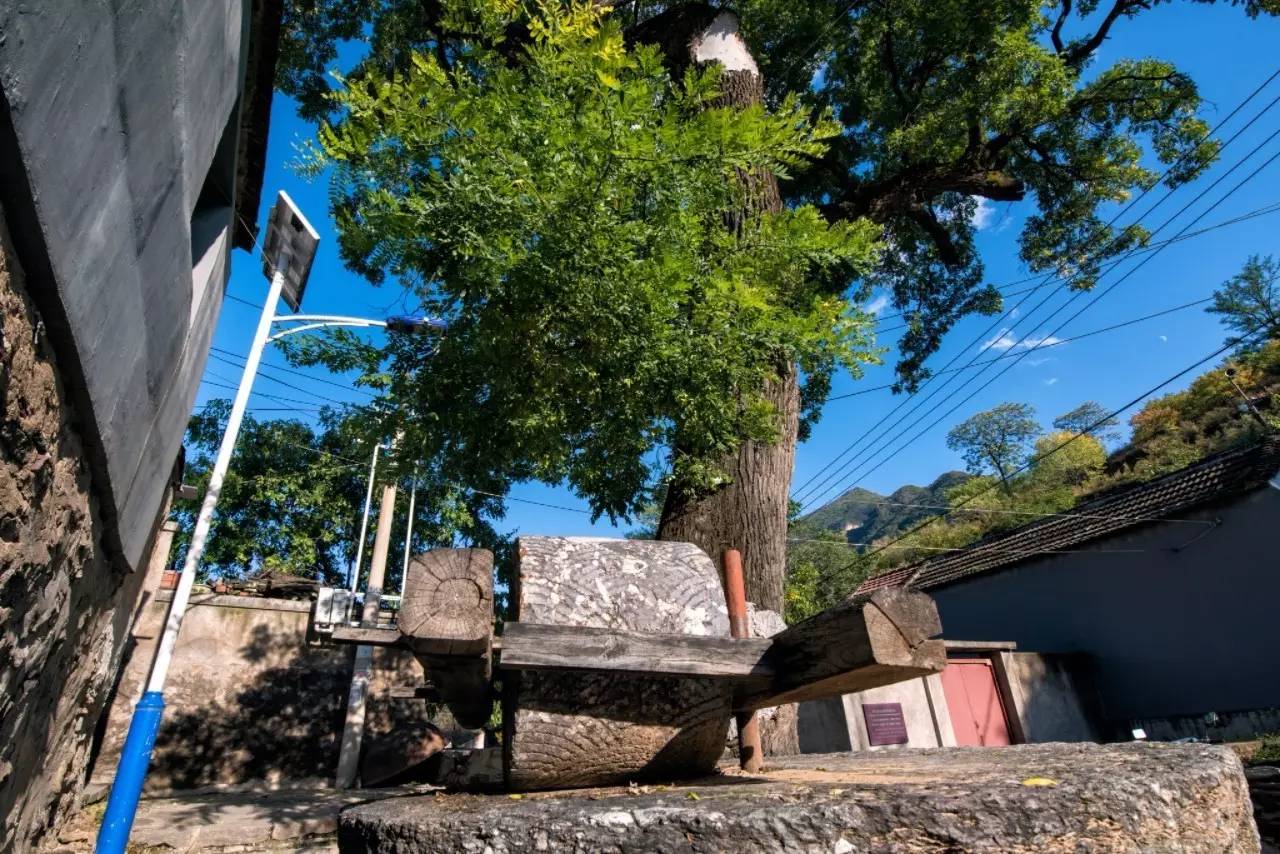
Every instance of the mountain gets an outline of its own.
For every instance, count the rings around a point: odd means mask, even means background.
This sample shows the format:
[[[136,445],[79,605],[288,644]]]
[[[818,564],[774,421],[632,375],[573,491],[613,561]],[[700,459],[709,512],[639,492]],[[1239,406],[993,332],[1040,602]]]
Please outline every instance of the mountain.
[[[839,533],[843,532],[849,542],[870,543],[880,538],[897,535],[927,517],[938,515],[942,511],[928,508],[946,506],[945,492],[968,479],[972,476],[962,471],[950,471],[941,475],[926,487],[906,485],[886,496],[858,487],[851,489],[824,507],[802,518],[802,522]]]

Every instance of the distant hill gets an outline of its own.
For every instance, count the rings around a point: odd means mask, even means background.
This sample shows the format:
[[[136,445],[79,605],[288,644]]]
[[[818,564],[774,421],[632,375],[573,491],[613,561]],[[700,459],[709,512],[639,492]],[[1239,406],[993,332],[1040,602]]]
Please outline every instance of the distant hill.
[[[946,502],[945,492],[968,479],[972,476],[962,471],[950,471],[941,475],[927,487],[905,485],[887,496],[858,487],[848,491],[826,506],[802,518],[803,522],[838,533],[843,533],[848,542],[871,542],[882,537],[895,536],[927,517],[939,515],[941,511],[915,507],[897,506],[902,504],[915,505],[944,506]]]

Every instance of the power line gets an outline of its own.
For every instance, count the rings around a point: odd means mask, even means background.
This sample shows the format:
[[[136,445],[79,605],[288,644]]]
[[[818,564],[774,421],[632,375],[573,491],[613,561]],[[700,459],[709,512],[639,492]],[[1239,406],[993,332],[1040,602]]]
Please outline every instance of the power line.
[[[1117,520],[1138,522],[1155,521],[1216,526],[1216,522],[1202,520],[1177,518],[1105,516],[1067,512],[1022,511],[1010,509],[974,507],[964,509],[965,513],[985,513],[1001,515],[1028,516],[1039,518],[1074,518],[1090,520]],[[955,508],[951,505],[939,505],[881,500],[863,500],[851,499],[847,503],[862,506],[890,506],[906,508],[925,509],[952,512]]]
[[[1234,342],[1221,347],[1175,374],[1143,392],[1128,402],[1098,419],[1081,431],[1042,454],[1034,456],[1008,476],[1013,477],[1026,471],[1136,405],[1163,388],[1234,348]],[[966,505],[996,488],[997,484],[993,483],[988,488],[974,494],[953,507],[949,512],[929,518],[882,546],[873,548],[865,557],[871,557],[897,544],[935,522],[963,509]],[[1260,327],[1255,327],[1246,337],[1256,334]],[[855,565],[856,561],[842,568],[846,569]]]
[[[851,460],[843,464],[836,473],[829,475],[816,487],[806,488],[819,476],[842,458],[861,442],[867,434],[863,434],[829,463],[812,476],[796,493],[796,500],[811,498],[816,494],[821,495],[827,490],[819,491],[835,477],[839,477],[842,472],[847,471],[855,465],[857,459],[867,454],[866,449]],[[1268,141],[1265,141],[1243,157],[1225,173],[1217,178],[1214,182],[1200,192],[1186,205],[1157,228],[1153,235],[1158,233],[1189,208],[1193,204],[1203,197],[1236,169],[1246,161]],[[902,423],[919,409],[925,403],[951,383],[950,378],[933,391],[893,424],[869,441],[873,444],[885,435],[890,430]],[[1277,104],[1280,100],[1279,95],[1256,114],[1241,128],[1236,131],[1222,146],[1220,150],[1223,150],[1238,138],[1245,131]],[[922,387],[903,400],[869,429],[868,433],[877,429],[934,381],[936,374],[930,376]],[[1015,314],[1028,297],[1024,297],[1019,303],[1009,310],[975,338],[972,344],[980,341],[1003,323],[1005,319]],[[1049,301],[1056,292],[1069,283],[1071,279],[1066,279],[1060,284],[1026,314],[1023,320],[1027,320]],[[1143,220],[1175,194],[1176,188],[1168,193],[1135,219],[1131,226]],[[1147,195],[1151,188],[1148,188],[1111,219],[1104,228],[1108,228],[1118,220],[1122,215],[1133,207]],[[1128,257],[1123,254],[1108,264],[1110,265],[1100,275],[1105,275],[1118,267]],[[944,371],[958,361],[971,344],[962,349],[944,366]],[[1239,106],[1205,136],[1208,137],[1239,111]],[[1167,247],[1167,243],[1153,252],[1144,262]],[[1075,301],[1083,292],[1078,292],[1069,299],[1067,305]],[[965,367],[969,367],[979,360],[976,354]],[[1176,162],[1167,169],[1161,179],[1176,167]],[[1065,305],[1060,307],[1050,314],[1051,318],[1063,309]],[[1209,212],[1205,211],[1190,224],[1192,225]],[[1185,228],[1176,236],[1182,236],[1189,228]],[[1031,336],[1025,336],[1024,343]],[[1273,74],[1269,80],[1277,76]],[[1052,278],[1052,273],[1046,280]],[[1109,245],[1115,244],[1113,240]],[[947,399],[953,396],[954,392]]]
[[[1156,312],[1073,336],[1043,343],[1035,349],[1044,350],[1074,342],[1101,334],[1129,327],[1143,322],[1198,306],[1213,302],[1214,297],[1206,297]],[[959,372],[972,367],[981,367],[1003,360],[1016,357],[1019,353],[1009,352],[985,361],[981,361],[969,366],[963,366],[938,372],[939,374]],[[894,384],[888,383],[826,398],[828,402],[849,398],[873,392],[892,388]]]
[[[301,386],[275,377],[267,373],[260,367],[258,373],[265,379],[296,391],[311,395],[317,399],[325,402],[340,405],[347,405],[350,401],[344,401],[323,395]],[[211,354],[211,358],[233,367],[243,367],[243,365],[236,365],[232,360],[217,354]]]
[[[225,298],[232,301],[262,311],[266,306],[226,293]]]
[[[810,488],[810,484],[854,449],[872,431],[876,430],[933,382],[938,374],[932,374],[926,380],[923,386],[898,403],[891,411],[884,416],[865,433],[842,451],[832,460],[821,468],[794,492],[796,501],[814,493],[815,489],[820,488],[832,479],[830,475],[822,481],[817,488]],[[1170,165],[1160,177],[1149,187],[1145,189],[1095,233],[1099,240],[1105,231],[1144,198],[1175,168],[1186,158],[1185,154],[1174,163]],[[1252,92],[1221,121],[1206,133],[1205,138],[1209,138],[1229,121],[1276,77],[1280,75],[1280,70],[1277,70]],[[1221,146],[1219,151],[1223,150],[1233,142],[1246,130],[1280,101],[1280,95],[1261,110]],[[975,338],[973,343],[979,342],[993,331],[1009,317],[1015,314],[1026,300],[1025,296],[1013,308],[1008,310]],[[1151,214],[1174,194],[1178,188],[1174,188],[1134,220],[1130,228]],[[1044,299],[1028,312],[1024,321],[1041,308],[1056,291],[1067,284],[1072,279],[1066,279]],[[948,369],[959,360],[971,345],[967,345],[945,364],[943,370]],[[926,401],[936,394],[941,387],[933,392],[893,425],[896,426],[913,413]],[[1109,272],[1127,257],[1123,255],[1113,262],[1104,273]],[[1221,176],[1215,183],[1195,197],[1194,201],[1199,199],[1221,180]],[[1114,238],[1099,250],[1103,253],[1109,246],[1114,245],[1118,238]],[[842,466],[840,471],[846,471],[853,464],[852,460]],[[1056,277],[1051,272],[1044,280],[1045,285]],[[885,434],[881,432],[872,442]],[[1028,289],[1028,294],[1039,288]],[[942,387],[946,386],[951,381],[947,380]],[[1166,226],[1171,219],[1166,221]]]
[[[293,403],[309,407],[313,405],[314,401],[301,400],[279,396],[265,392],[253,390],[250,395],[269,399],[277,402],[286,403]],[[227,383],[204,379],[201,384],[217,388],[234,391],[238,390],[237,386]],[[343,406],[349,406],[353,408],[363,408],[350,403],[337,402]]]
[[[260,372],[268,369],[294,375],[308,379],[315,382],[333,386],[342,389],[366,395],[373,398],[377,398],[378,394],[357,387],[353,384],[347,384],[312,375],[302,371],[277,365],[266,365],[259,368]],[[211,347],[211,352],[220,354],[228,358],[238,360],[239,364],[235,367],[243,367],[245,361],[243,357],[231,351],[216,347]]]
[[[1026,556],[1036,554],[1073,554],[1078,553],[1101,554],[1133,554],[1149,552],[1149,549],[1047,549],[1035,550],[1015,549],[1007,550],[991,549],[992,554],[1008,553]],[[869,543],[856,543],[815,539],[787,538],[788,542],[816,543],[839,547],[852,547],[857,548],[873,546]],[[947,552],[965,551],[968,547],[909,546],[899,546],[887,545],[882,548]],[[844,566],[840,571],[853,567],[857,562]]]
[[[881,467],[930,429],[935,426],[998,379],[1047,340],[1051,340],[1068,324],[1094,305],[1162,251],[1167,245],[1148,255],[1128,270],[1117,280],[1093,296],[1091,300],[1060,324],[1051,332],[1037,339],[1032,338],[1044,323],[1051,319],[1078,299],[1084,292],[1077,292],[1065,303],[1050,313],[1049,317],[1036,327],[1036,332],[1026,335],[1012,346],[1022,346],[1026,348],[1015,356],[1010,364],[972,392],[955,406],[870,469],[865,471],[850,483],[857,483]],[[1238,160],[1235,164],[1160,225],[1154,233],[1158,233],[1180,216],[1250,159],[1280,133],[1278,129]],[[1210,213],[1273,162],[1280,156],[1278,151],[1188,223],[1178,234],[1184,233]],[[889,428],[894,429],[950,382],[948,380]],[[946,396],[940,403],[945,403],[979,377],[974,376]],[[842,466],[840,471],[846,471],[852,467],[857,457]],[[830,482],[839,473],[826,477],[820,487]],[[874,443],[887,434],[887,430],[882,432],[871,442]],[[894,442],[898,436],[894,436],[882,447],[886,447]],[[969,366],[973,365],[977,360],[977,355],[970,361]],[[912,428],[914,424],[901,431],[898,435]],[[823,492],[829,491],[831,487],[826,487]],[[1106,272],[1115,267],[1113,264]]]
[[[1160,247],[1192,239],[1221,228],[1280,212],[1280,202],[1276,202],[1179,237],[1151,243],[1124,253],[1116,259],[1122,261],[1135,256],[1157,251]],[[1014,291],[1001,292],[1001,297],[1009,297],[1036,291],[1054,285],[1052,280],[1032,287]],[[889,327],[877,328],[877,334],[908,328],[910,324],[904,323]],[[882,315],[877,319],[881,320],[904,316],[908,312],[902,312],[891,315]],[[1040,278],[1038,275],[1010,283],[1015,284]],[[1056,275],[1052,279],[1058,280],[1063,278]]]

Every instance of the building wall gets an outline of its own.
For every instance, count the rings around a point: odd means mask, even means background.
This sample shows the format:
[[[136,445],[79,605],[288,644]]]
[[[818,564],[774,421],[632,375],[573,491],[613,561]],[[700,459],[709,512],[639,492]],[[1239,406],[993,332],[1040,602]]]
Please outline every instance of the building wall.
[[[206,594],[193,597],[175,652],[165,696],[166,707],[147,782],[148,792],[257,781],[276,783],[313,779],[332,780],[336,765],[352,668],[353,647],[307,640],[311,602]],[[141,609],[131,634],[130,649],[113,702],[92,776],[95,784],[109,785],[127,732],[133,706],[141,695],[170,598],[167,591],[150,599]],[[393,649],[375,649],[367,710],[365,748],[397,727],[412,727],[430,719],[448,728],[447,713],[437,713],[423,701],[390,699],[390,687],[426,684],[422,668],[409,652]]]
[[[58,821],[72,809],[84,779],[95,726],[105,703],[127,631],[130,604],[142,574],[130,574],[108,556],[103,544],[103,523],[87,472],[74,404],[68,398],[57,358],[53,355],[9,238],[4,215],[0,211],[0,396],[4,409],[0,425],[0,851],[32,851],[50,823]]]
[[[70,0],[42,0],[38,3],[0,3],[0,193],[17,249],[79,415],[110,548],[132,569],[142,560],[203,368],[224,288],[235,182],[239,101],[249,16],[243,0],[134,0],[107,4]]]
[[[1189,523],[1159,523],[1082,548],[1081,553],[1042,556],[1005,571],[979,576],[927,592],[936,599],[946,636],[1016,642],[1020,650],[1078,653],[1087,658],[1108,727],[1105,738],[1128,732],[1130,721],[1280,708],[1280,623],[1275,618],[1275,603],[1280,601],[1280,583],[1273,532],[1280,521],[1280,489],[1264,488],[1225,505],[1179,516],[1183,519],[1221,522],[1215,526]]]
[[[799,736],[802,753],[918,748],[953,747],[957,744],[940,675],[934,675],[844,696],[799,704]],[[997,685],[1007,714],[1011,739],[1014,743],[1097,740],[1090,704],[1090,689],[1081,677],[1078,663],[1073,657],[966,647],[963,643],[947,642],[954,647],[953,657],[973,658],[984,657],[992,659]],[[909,740],[906,745],[870,745],[862,706],[866,703],[900,703]]]

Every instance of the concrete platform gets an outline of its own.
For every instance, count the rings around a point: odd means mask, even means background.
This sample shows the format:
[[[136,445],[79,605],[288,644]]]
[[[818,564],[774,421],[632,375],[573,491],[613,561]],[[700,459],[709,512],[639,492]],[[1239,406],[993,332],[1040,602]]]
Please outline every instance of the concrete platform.
[[[1098,851],[1258,852],[1259,842],[1240,760],[1228,749],[1209,745],[1124,744],[1120,745],[1049,744],[992,749],[962,749],[814,755],[775,760],[767,773],[749,777],[733,772],[687,784],[487,796],[456,794],[398,798],[347,808],[339,818],[339,851],[414,854],[418,852],[760,852],[1011,852]]]

